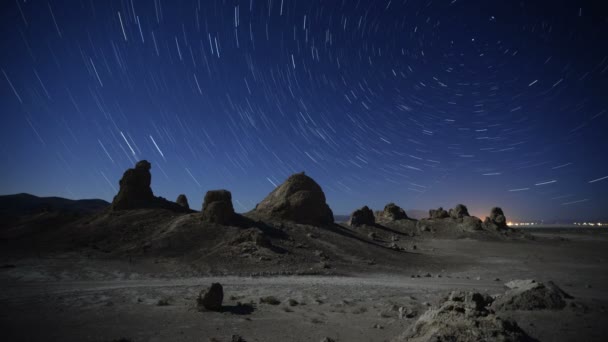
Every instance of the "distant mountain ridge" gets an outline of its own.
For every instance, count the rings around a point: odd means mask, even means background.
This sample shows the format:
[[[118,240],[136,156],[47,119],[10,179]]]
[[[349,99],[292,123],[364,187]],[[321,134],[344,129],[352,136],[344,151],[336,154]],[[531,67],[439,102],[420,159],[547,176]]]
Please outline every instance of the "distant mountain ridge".
[[[58,197],[40,197],[25,193],[0,196],[0,216],[5,217],[14,217],[44,212],[49,212],[53,211],[80,214],[85,214],[100,211],[108,207],[111,204],[101,199],[90,199],[74,200]]]

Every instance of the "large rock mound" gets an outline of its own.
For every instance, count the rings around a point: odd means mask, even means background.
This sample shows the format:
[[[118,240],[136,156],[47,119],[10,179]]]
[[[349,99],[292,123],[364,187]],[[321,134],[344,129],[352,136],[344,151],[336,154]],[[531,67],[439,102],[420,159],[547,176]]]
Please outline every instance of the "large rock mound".
[[[226,190],[211,190],[205,194],[202,210],[202,219],[206,222],[228,225],[234,222],[235,214],[232,202],[231,193]]]
[[[365,206],[360,209],[355,210],[351,215],[349,222],[349,225],[355,227],[365,225],[375,225],[375,217],[373,211],[369,207]]]
[[[505,284],[508,289],[506,293],[498,297],[491,307],[496,310],[562,310],[566,305],[566,299],[571,299],[572,297],[561,289],[551,281],[546,284],[532,280],[515,280]]]
[[[298,223],[316,225],[321,225],[332,224],[334,221],[333,214],[326,202],[326,199],[322,189],[314,180],[303,173],[299,173],[291,176],[282,184],[276,188],[262,201],[257,205],[254,211],[254,216],[268,219],[292,221]]]
[[[468,212],[468,210],[466,206],[462,204],[458,204],[455,208],[449,210],[449,215],[451,218],[458,219],[470,216]]]
[[[494,207],[491,211],[490,216],[484,220],[484,225],[489,229],[498,229],[496,230],[508,229],[507,222],[506,218],[502,209],[498,207]]]
[[[429,218],[434,219],[441,219],[450,217],[449,213],[441,207],[437,208],[439,209],[433,209],[429,210]]]
[[[492,302],[492,297],[478,293],[455,291],[438,307],[430,309],[421,316],[410,331],[399,337],[395,341],[413,341],[417,342],[428,341],[447,341],[470,342],[493,341],[534,341],[512,320],[502,319],[493,313],[488,307]]]
[[[384,207],[383,211],[379,213],[379,218],[388,221],[406,220],[408,217],[405,211],[394,203],[389,203]]]

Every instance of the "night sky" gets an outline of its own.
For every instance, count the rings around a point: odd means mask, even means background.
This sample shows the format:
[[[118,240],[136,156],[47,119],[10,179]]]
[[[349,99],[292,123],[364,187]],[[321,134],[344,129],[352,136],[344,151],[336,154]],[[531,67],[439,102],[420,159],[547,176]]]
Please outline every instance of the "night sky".
[[[26,192],[42,196],[113,199],[122,173],[142,158],[151,161],[153,193],[171,200],[185,192],[193,208],[199,209],[206,190],[224,188],[231,190],[236,211],[247,211],[292,173],[304,171],[321,185],[335,214],[346,214],[366,204],[378,210],[391,201],[407,209],[421,209],[465,203],[472,214],[485,218],[492,206],[502,206],[509,219],[598,219],[608,217],[608,12],[599,1],[480,1],[350,0],[142,1],[62,1],[4,0],[0,6],[0,194]]]

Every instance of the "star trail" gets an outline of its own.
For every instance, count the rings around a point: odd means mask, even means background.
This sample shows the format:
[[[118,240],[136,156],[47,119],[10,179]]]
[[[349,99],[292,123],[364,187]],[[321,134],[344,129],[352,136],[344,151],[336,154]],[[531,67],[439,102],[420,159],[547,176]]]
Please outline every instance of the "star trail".
[[[400,0],[301,1],[279,0],[213,1],[14,1],[3,1],[1,7],[0,106],[0,192],[112,200],[123,171],[142,158],[151,161],[154,194],[172,200],[184,192],[193,207],[199,208],[206,190],[224,188],[232,191],[236,211],[247,211],[292,173],[304,171],[321,185],[335,214],[345,214],[364,204],[377,209],[392,201],[407,209],[426,209],[465,203],[473,215],[485,217],[492,206],[501,206],[512,219],[591,219],[608,218],[608,11],[597,1],[430,1]]]

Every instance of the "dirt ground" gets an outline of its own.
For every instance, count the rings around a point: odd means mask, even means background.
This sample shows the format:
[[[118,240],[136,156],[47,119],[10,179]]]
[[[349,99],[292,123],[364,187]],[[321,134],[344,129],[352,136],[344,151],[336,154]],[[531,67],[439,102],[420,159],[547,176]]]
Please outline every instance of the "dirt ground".
[[[208,277],[175,265],[174,261],[163,258],[128,260],[86,258],[77,253],[68,253],[42,258],[29,257],[16,259],[3,255],[0,277],[0,324],[5,341],[113,341],[123,339],[127,341],[232,341],[232,335],[239,335],[246,341],[320,341],[326,337],[339,341],[389,341],[407,330],[427,308],[455,289],[472,290],[492,294],[504,292],[504,283],[514,279],[552,280],[575,298],[572,304],[560,311],[518,311],[502,314],[514,319],[531,336],[541,341],[604,341],[608,331],[608,234],[553,232],[535,234],[537,239],[517,241],[488,241],[469,239],[419,239],[416,250],[402,255],[402,265],[366,269],[342,275],[317,275],[258,277]],[[195,305],[198,292],[213,282],[220,282],[225,288],[224,312],[198,312]],[[281,303],[274,305],[259,302],[261,297],[274,296]],[[409,317],[399,318],[399,307],[404,307]]]

